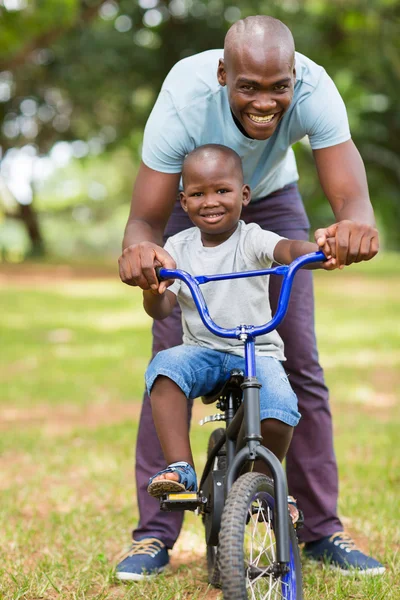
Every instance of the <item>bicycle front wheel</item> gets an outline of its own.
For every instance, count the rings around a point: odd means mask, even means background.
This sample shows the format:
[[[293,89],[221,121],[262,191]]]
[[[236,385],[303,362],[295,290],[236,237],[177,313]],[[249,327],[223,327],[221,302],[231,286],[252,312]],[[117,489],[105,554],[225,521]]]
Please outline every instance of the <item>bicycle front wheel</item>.
[[[253,472],[242,475],[234,484],[229,494],[223,511],[219,541],[219,564],[224,600],[303,600],[301,567],[297,537],[288,513],[290,540],[290,555],[289,572],[283,576],[277,576],[273,568],[276,564],[276,542],[274,532],[274,490],[273,481],[265,475]]]

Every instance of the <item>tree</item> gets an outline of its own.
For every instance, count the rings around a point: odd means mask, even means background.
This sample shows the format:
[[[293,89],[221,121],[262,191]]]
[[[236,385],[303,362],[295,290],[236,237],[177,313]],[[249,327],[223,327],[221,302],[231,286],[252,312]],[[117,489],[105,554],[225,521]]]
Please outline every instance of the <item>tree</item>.
[[[18,11],[2,10],[0,30],[0,47],[3,70],[0,74],[0,114],[3,120],[0,142],[4,155],[12,147],[33,144],[39,156],[46,155],[59,140],[88,144],[80,160],[87,161],[89,156],[104,155],[111,159],[118,148],[127,148],[135,164],[145,122],[166,73],[179,60],[193,53],[222,46],[225,33],[232,22],[246,15],[264,13],[282,19],[294,32],[297,49],[324,66],[339,87],[348,108],[353,137],[367,164],[372,198],[380,220],[385,224],[392,246],[400,244],[400,235],[395,224],[400,215],[397,194],[399,179],[399,146],[400,114],[396,107],[399,88],[400,59],[398,31],[400,8],[395,0],[371,0],[366,8],[362,0],[348,2],[321,0],[269,2],[262,0],[248,0],[237,7],[229,0],[148,0],[130,1],[69,0],[60,4],[57,0],[46,0],[37,8],[23,8]],[[329,208],[317,184],[311,154],[301,143],[295,150],[301,167],[301,187],[314,225],[330,220]],[[15,6],[21,0],[7,0]]]

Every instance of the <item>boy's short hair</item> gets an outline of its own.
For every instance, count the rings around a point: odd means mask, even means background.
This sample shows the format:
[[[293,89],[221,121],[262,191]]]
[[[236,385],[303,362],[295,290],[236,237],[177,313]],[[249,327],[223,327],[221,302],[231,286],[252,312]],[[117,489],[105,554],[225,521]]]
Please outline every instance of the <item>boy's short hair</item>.
[[[184,186],[185,172],[193,159],[201,159],[206,156],[219,155],[224,155],[226,159],[232,159],[235,163],[237,170],[237,175],[243,180],[243,171],[242,162],[238,154],[232,149],[221,144],[205,144],[197,147],[186,155],[183,161],[182,170],[182,180]]]

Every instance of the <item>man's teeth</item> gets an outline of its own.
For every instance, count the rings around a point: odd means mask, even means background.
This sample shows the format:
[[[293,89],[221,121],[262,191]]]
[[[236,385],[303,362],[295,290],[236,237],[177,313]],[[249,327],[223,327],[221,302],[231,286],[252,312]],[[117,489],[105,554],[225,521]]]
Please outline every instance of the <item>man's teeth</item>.
[[[267,123],[271,121],[273,119],[274,115],[268,115],[263,117],[250,114],[249,113],[249,117],[252,121],[260,123]]]

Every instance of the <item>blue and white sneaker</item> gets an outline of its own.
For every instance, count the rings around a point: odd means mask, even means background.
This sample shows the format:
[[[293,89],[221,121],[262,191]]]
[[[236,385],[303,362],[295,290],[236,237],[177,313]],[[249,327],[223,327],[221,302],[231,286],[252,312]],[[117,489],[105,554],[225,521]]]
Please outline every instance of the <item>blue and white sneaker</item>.
[[[305,544],[303,551],[306,558],[313,560],[326,562],[332,568],[338,570],[344,575],[351,575],[355,574],[364,575],[382,575],[385,571],[385,567],[375,559],[365,554],[357,548],[354,542],[349,535],[343,532],[338,532],[330,536],[324,537],[319,540],[311,542]]]
[[[116,568],[116,578],[123,581],[138,581],[155,576],[166,568],[169,562],[168,550],[164,544],[158,538],[144,538],[139,541],[134,540],[129,550],[122,556]]]

